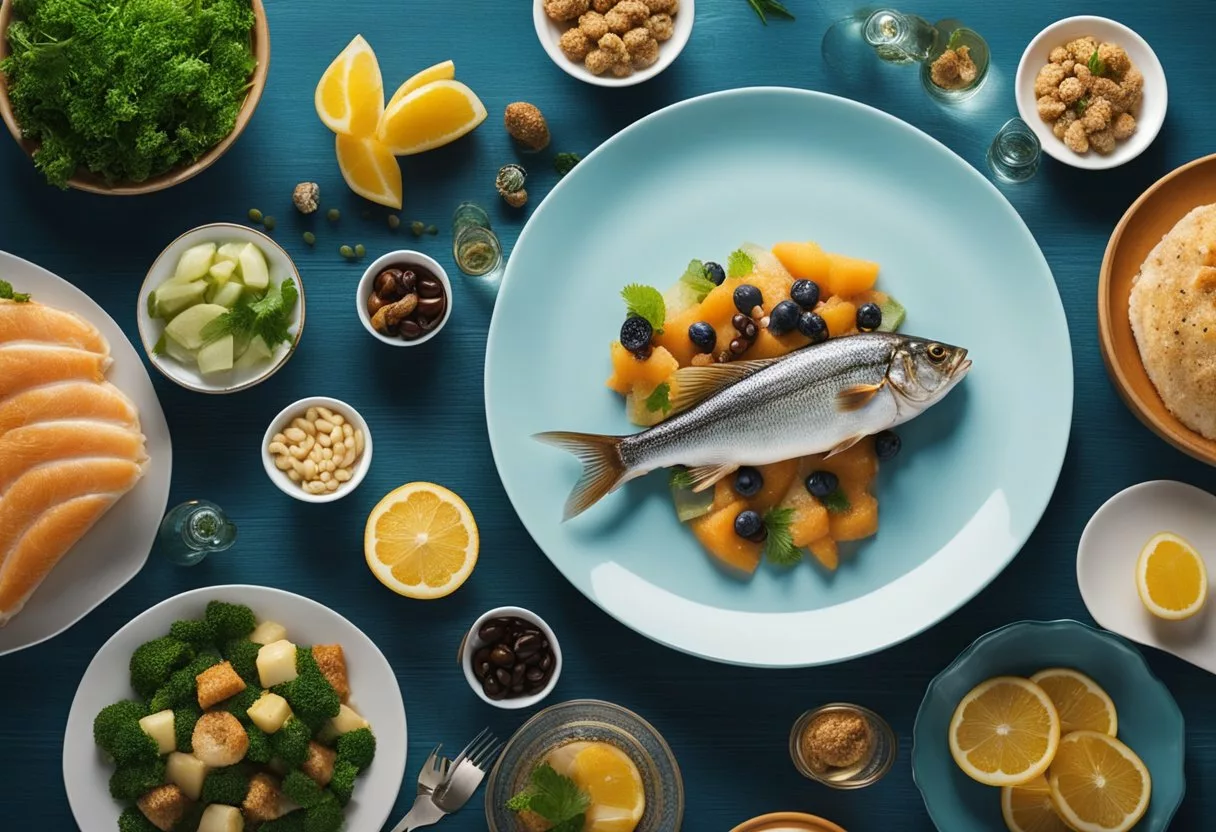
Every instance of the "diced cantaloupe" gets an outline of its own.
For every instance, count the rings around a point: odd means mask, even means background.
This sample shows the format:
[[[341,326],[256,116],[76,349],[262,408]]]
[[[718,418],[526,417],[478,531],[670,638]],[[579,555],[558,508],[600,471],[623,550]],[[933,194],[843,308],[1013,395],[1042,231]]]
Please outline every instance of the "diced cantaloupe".
[[[790,532],[795,546],[804,547],[830,534],[827,510],[820,501],[809,494],[799,477],[791,486],[785,498],[782,502],[782,506],[793,510],[794,514],[790,526]]]
[[[860,307],[864,303],[871,302],[881,306],[889,300],[889,295],[883,292],[876,290],[870,290],[845,298],[856,306]]]
[[[856,329],[856,306],[852,303],[837,297],[832,297],[821,303],[815,310],[823,319],[827,325],[829,336],[834,338],[854,333]]]
[[[701,303],[669,318],[664,325],[662,334],[656,336],[656,343],[668,350],[682,366],[689,366],[693,357],[701,351],[692,344],[688,336],[688,329],[692,324],[703,321],[709,323],[719,334],[718,349],[725,349],[734,331],[730,321],[736,312],[733,301],[733,288],[738,282],[728,281],[709,292]]]
[[[828,535],[809,545],[809,549],[814,557],[819,561],[822,566],[831,571],[835,571],[839,564],[839,556],[837,542]]]
[[[870,493],[853,491],[849,496],[850,508],[844,512],[830,513],[829,524],[831,537],[838,541],[850,541],[863,539],[874,535],[878,529],[878,502]]]
[[[631,392],[638,386],[647,386],[651,390],[670,376],[680,366],[669,351],[661,347],[654,348],[646,359],[640,359],[629,352],[617,342],[611,344],[611,356],[614,374],[606,382],[607,386],[619,393],[625,394]]]
[[[734,476],[732,475],[721,479],[714,485],[714,499],[711,508],[715,511],[725,508],[740,499],[734,490],[733,485]]]
[[[748,574],[754,573],[762,557],[763,545],[739,537],[734,531],[734,521],[738,514],[746,508],[746,502],[737,500],[724,508],[688,522],[699,542],[724,566]]]
[[[773,335],[768,329],[760,329],[755,341],[742,358],[749,360],[780,357],[809,344],[810,340],[796,330],[777,336]]]
[[[773,246],[772,252],[794,279],[810,279],[822,285],[828,275],[830,264],[828,256],[815,242],[782,242]]]
[[[829,252],[826,256],[830,264],[824,288],[832,295],[852,296],[871,289],[876,282],[880,268],[878,263]]]
[[[761,491],[748,500],[749,506],[762,515],[768,510],[779,503],[789,490],[791,484],[799,472],[799,460],[795,459],[760,466],[759,470],[763,480]]]

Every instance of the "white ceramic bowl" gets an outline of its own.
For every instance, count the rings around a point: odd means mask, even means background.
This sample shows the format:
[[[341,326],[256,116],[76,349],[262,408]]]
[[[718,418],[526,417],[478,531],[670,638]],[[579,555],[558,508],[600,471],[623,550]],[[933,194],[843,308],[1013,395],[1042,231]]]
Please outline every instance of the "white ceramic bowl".
[[[290,639],[300,644],[339,643],[344,649],[352,692],[349,704],[369,722],[377,740],[377,754],[372,764],[356,782],[353,798],[346,808],[346,828],[353,830],[381,829],[392,810],[404,775],[407,746],[406,714],[394,670],[374,643],[350,621],[316,601],[276,589],[246,585],[199,588],[173,597],[138,615],[104,644],[87,667],[71,705],[63,745],[63,775],[68,799],[79,827],[84,830],[114,830],[123,806],[109,795],[108,782],[114,767],[92,741],[93,718],[103,707],[125,698],[135,698],[128,679],[129,658],[138,645],[167,633],[172,621],[201,616],[208,602],[216,599],[251,606],[259,620],[271,619],[285,625]]]
[[[566,57],[559,46],[560,36],[571,26],[553,21],[545,12],[543,0],[533,0],[533,14],[535,30],[543,48],[556,65],[573,77],[590,84],[607,87],[626,87],[641,83],[655,77],[671,65],[682,51],[690,38],[695,18],[695,0],[680,0],[678,10],[673,19],[674,33],[670,39],[659,44],[659,57],[655,64],[622,78],[615,77],[609,73],[598,76],[590,72],[582,62],[573,61]]]
[[[420,345],[434,338],[447,324],[451,316],[454,301],[451,282],[444,268],[430,256],[414,250],[395,250],[387,253],[378,258],[367,268],[357,286],[355,301],[359,320],[370,335],[382,342],[395,347],[411,347]],[[420,266],[429,270],[441,283],[447,296],[447,305],[443,316],[436,327],[428,333],[414,340],[386,336],[374,329],[367,308],[367,299],[371,294],[375,279],[387,267]]]
[[[1062,163],[1082,169],[1107,169],[1119,166],[1139,156],[1155,139],[1163,124],[1168,102],[1168,94],[1165,73],[1157,56],[1145,40],[1128,27],[1113,20],[1096,16],[1074,16],[1053,23],[1037,35],[1026,48],[1018,65],[1015,82],[1016,101],[1021,118],[1029,124],[1038,137],[1045,152]],[[1104,156],[1092,151],[1081,156],[1068,149],[1038,114],[1034,89],[1036,76],[1042,67],[1048,63],[1048,56],[1053,49],[1086,34],[1102,42],[1112,42],[1121,46],[1144,77],[1143,99],[1136,114],[1137,129],[1129,139],[1118,142],[1113,153]]]
[[[281,491],[298,500],[313,503],[328,503],[341,499],[351,493],[361,484],[370,466],[373,448],[371,432],[366,421],[354,408],[342,401],[326,397],[308,397],[297,401],[283,409],[270,424],[263,438],[261,452],[264,469],[271,480]],[[324,407],[345,418],[354,429],[364,431],[364,449],[355,466],[351,479],[334,491],[318,495],[311,494],[289,478],[286,472],[278,469],[268,448],[274,436],[290,427],[295,418],[303,417],[310,407]]]
[[[475,621],[462,642],[459,659],[467,682],[479,698],[494,707],[510,710],[530,708],[547,698],[556,686],[562,670],[563,660],[560,645],[552,629],[540,616],[529,610],[520,607],[506,606],[489,610]],[[516,617],[532,623],[545,635],[553,652],[554,660],[553,672],[546,687],[532,696],[495,700],[486,695],[472,668],[472,656],[486,643],[477,635],[480,629],[489,619]]]
[[[294,352],[303,331],[305,316],[305,298],[303,284],[296,266],[286,251],[267,235],[243,225],[228,223],[214,223],[195,228],[181,235],[164,249],[147,273],[138,297],[137,310],[137,325],[145,353],[153,367],[168,379],[187,389],[208,394],[227,394],[251,388],[272,376],[285,364]],[[275,346],[271,361],[255,367],[207,376],[202,375],[197,368],[184,365],[167,356],[155,354],[154,348],[164,332],[166,322],[150,317],[148,300],[151,293],[173,275],[180,255],[191,246],[208,242],[219,244],[231,242],[247,242],[256,244],[266,257],[272,283],[278,284],[287,279],[294,280],[299,291],[299,297],[289,329],[293,340]]]

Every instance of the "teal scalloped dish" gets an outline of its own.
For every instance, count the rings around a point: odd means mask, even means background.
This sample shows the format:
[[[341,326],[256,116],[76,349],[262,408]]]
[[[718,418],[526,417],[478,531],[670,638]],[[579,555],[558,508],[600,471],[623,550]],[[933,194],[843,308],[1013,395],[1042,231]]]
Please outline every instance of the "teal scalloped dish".
[[[1110,694],[1120,716],[1118,736],[1142,758],[1152,777],[1151,805],[1133,832],[1166,832],[1185,795],[1185,729],[1183,716],[1166,686],[1152,673],[1142,655],[1123,638],[1072,620],[1046,622],[1017,622],[995,630],[978,639],[929,684],[916,718],[912,756],[913,776],[936,828],[950,832],[1006,832],[1001,814],[999,790],[973,781],[955,765],[948,747],[948,726],[958,702],[977,684],[996,675],[1029,675],[1048,667],[1072,667],[1090,676]]]

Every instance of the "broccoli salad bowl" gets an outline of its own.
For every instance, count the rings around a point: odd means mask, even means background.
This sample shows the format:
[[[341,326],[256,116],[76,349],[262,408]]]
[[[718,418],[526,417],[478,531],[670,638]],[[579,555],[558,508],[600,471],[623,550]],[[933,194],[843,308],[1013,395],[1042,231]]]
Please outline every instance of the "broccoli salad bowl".
[[[83,675],[68,716],[63,752],[63,772],[68,799],[79,827],[88,832],[238,832],[256,828],[264,832],[329,832],[380,829],[393,809],[404,773],[407,743],[405,712],[395,674],[380,650],[350,621],[315,601],[276,589],[245,585],[201,588],[172,597],[135,617],[102,646]]]

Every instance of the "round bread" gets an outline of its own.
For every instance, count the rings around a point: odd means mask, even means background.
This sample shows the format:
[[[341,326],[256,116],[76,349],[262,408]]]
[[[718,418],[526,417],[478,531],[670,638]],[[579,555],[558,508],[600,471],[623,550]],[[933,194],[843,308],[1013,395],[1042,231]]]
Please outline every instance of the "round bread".
[[[1216,439],[1216,204],[1197,207],[1180,220],[1151,251],[1134,280],[1129,300],[1129,317],[1143,365],[1167,408],[1186,426],[1209,439]]]

